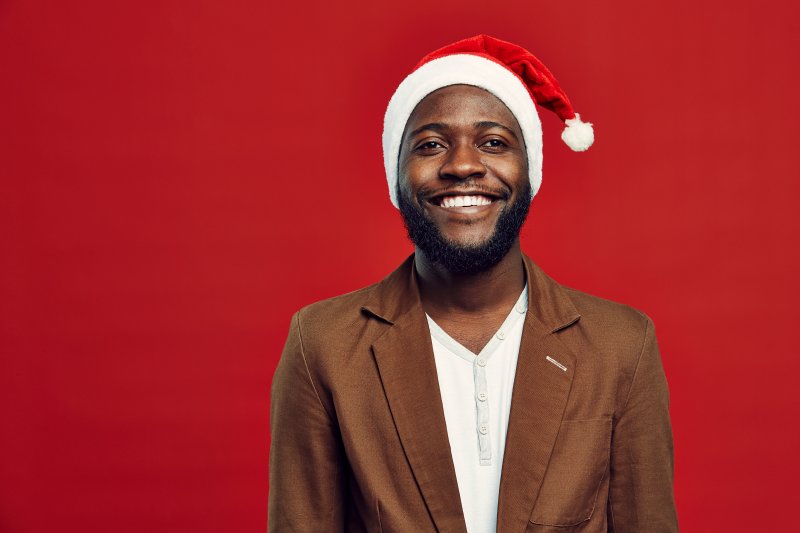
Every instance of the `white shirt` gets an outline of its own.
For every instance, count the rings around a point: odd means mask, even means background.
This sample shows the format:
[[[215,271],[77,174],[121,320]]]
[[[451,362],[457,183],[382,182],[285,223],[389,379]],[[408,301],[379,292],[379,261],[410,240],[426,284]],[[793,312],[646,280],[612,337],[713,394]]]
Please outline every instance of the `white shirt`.
[[[497,332],[477,356],[452,338],[429,317],[428,321],[451,451],[468,533],[495,533],[496,527],[500,477],[514,380],[525,315],[527,311],[527,285],[510,313]]]

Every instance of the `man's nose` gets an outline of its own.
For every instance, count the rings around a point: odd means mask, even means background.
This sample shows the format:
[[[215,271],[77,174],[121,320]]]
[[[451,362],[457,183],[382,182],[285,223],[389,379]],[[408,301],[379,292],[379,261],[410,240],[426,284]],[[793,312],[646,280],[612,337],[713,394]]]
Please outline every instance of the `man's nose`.
[[[447,158],[440,169],[440,177],[447,179],[454,179],[463,180],[481,177],[486,174],[487,170],[481,159],[481,153],[478,148],[467,143],[460,143],[450,148]]]

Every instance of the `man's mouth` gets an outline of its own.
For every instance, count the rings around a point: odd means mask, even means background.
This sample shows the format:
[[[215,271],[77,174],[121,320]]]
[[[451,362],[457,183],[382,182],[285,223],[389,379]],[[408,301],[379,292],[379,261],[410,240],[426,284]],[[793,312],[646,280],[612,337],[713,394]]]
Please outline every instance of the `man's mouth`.
[[[485,206],[490,205],[500,198],[499,197],[481,193],[474,193],[472,194],[462,194],[458,195],[448,194],[430,198],[429,202],[437,206],[444,208],[454,208],[480,206]]]
[[[487,205],[491,204],[493,200],[488,197],[480,195],[472,195],[468,196],[446,196],[441,198],[438,206],[447,208],[458,207],[465,207]]]

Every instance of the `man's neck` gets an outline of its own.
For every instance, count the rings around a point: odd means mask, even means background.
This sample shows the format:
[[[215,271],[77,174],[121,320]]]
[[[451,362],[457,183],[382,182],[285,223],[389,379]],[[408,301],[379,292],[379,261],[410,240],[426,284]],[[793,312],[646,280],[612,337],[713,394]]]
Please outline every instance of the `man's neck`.
[[[499,312],[507,312],[516,301],[525,284],[525,271],[518,239],[510,250],[499,263],[487,270],[476,274],[453,274],[440,265],[429,262],[422,252],[417,251],[415,258],[415,266],[418,277],[421,301],[425,311],[435,319],[437,315],[451,315],[474,316],[489,315]]]

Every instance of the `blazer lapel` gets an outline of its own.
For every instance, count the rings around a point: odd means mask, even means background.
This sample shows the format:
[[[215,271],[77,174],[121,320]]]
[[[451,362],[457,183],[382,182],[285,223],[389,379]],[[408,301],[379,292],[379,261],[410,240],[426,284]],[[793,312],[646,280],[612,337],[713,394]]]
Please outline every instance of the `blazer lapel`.
[[[379,289],[375,301],[363,309],[386,322],[387,331],[371,344],[373,353],[396,428],[405,453],[431,517],[438,531],[467,533],[448,437],[428,325],[420,303],[413,271],[413,263],[407,263],[386,280]]]
[[[529,292],[529,310],[525,321],[512,396],[499,494],[497,531],[508,532],[525,531],[545,473],[568,399],[575,370],[576,356],[556,337],[556,332],[576,322],[579,318],[577,311],[561,288],[551,280],[526,257]],[[548,356],[566,368],[566,370],[547,360]]]

